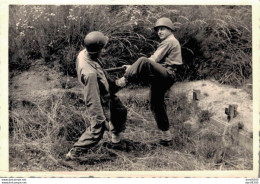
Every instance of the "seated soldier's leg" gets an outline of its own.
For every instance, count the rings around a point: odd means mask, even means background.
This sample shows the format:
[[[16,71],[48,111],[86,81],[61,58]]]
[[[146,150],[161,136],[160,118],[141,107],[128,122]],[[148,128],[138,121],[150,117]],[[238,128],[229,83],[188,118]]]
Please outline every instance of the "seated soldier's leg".
[[[172,139],[172,136],[169,130],[169,121],[168,119],[166,105],[164,99],[165,94],[168,88],[168,86],[164,86],[157,84],[159,83],[155,84],[154,83],[151,85],[150,94],[150,107],[156,121],[158,127],[161,131],[160,144],[167,146],[169,145]]]
[[[147,58],[143,57],[141,57],[129,68],[125,74],[125,76],[129,81],[134,80],[148,80],[150,81],[154,79],[159,77],[164,79],[171,77],[168,72],[167,69],[160,64],[152,61]]]
[[[173,80],[173,75],[164,67],[160,64],[152,61],[145,57],[141,57],[133,64],[128,68],[124,76],[118,80],[116,82],[117,85],[123,87],[128,83],[137,82],[137,81],[150,82],[154,80],[154,79],[161,78],[164,80]]]
[[[150,91],[150,107],[156,121],[157,125],[160,130],[165,131],[169,130],[169,123],[166,111],[166,105],[164,101],[164,97],[165,91],[163,91],[157,86],[152,85]]]

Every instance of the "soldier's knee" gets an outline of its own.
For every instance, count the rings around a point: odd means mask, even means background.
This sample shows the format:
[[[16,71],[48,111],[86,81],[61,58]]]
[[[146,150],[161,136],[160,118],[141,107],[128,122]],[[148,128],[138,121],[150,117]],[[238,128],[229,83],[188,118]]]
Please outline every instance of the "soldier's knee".
[[[142,60],[147,60],[148,58],[143,56],[138,59]]]

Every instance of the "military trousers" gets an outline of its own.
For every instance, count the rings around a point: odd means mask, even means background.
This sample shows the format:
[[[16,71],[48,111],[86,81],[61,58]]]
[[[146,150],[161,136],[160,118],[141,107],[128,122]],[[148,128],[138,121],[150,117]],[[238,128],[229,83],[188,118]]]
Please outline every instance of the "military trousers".
[[[126,73],[125,74],[125,78],[126,78],[128,82],[144,81],[149,83],[150,85],[150,108],[153,114],[156,121],[157,125],[160,130],[165,131],[169,130],[169,122],[167,114],[166,106],[165,101],[165,95],[169,88],[174,84],[175,80],[175,72],[171,70],[170,70],[158,63],[152,61],[145,57],[141,57],[133,64],[128,69]]]
[[[101,123],[96,123],[92,121],[88,127],[78,140],[74,145],[74,148],[78,149],[79,151],[82,150],[87,149],[97,144],[102,138],[105,130],[107,130],[107,127],[105,126],[105,122]],[[114,94],[112,94],[110,98],[110,106],[111,122],[113,126],[112,132],[116,135],[125,130],[125,126],[127,115],[127,110],[118,97]]]

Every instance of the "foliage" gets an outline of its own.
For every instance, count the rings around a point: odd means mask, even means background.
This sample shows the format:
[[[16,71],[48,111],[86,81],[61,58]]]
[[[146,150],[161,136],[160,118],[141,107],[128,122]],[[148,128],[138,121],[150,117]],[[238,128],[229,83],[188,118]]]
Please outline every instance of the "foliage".
[[[196,79],[209,78],[213,77],[221,83],[236,85],[241,85],[252,75],[252,57],[251,6],[150,6],[144,5],[140,6],[128,5],[127,6],[117,5],[110,6],[106,5],[79,5],[54,6],[38,5],[22,5],[18,6],[12,5],[10,9],[9,42],[10,70],[17,69],[23,70],[28,68],[35,59],[43,57],[49,63],[53,62],[58,60],[62,65],[61,69],[65,74],[76,75],[75,68],[75,60],[78,52],[83,49],[82,40],[87,33],[94,30],[98,30],[103,32],[110,37],[110,41],[106,49],[105,61],[105,67],[121,66],[123,64],[132,64],[139,56],[148,56],[153,53],[159,40],[153,30],[154,22],[161,17],[169,17],[174,23],[176,29],[174,33],[181,43],[183,58],[187,66],[182,79]]]

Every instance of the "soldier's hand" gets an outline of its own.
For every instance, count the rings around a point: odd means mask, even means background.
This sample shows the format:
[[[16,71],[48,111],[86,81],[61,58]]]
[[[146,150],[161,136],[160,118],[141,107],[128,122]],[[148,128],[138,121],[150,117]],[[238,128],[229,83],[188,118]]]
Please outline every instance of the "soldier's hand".
[[[127,72],[131,66],[132,65],[122,65],[124,66],[121,66],[125,68],[125,72]]]

